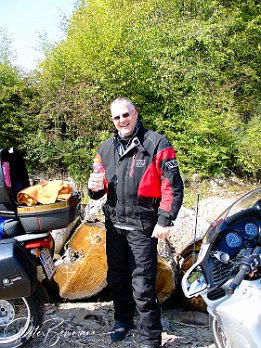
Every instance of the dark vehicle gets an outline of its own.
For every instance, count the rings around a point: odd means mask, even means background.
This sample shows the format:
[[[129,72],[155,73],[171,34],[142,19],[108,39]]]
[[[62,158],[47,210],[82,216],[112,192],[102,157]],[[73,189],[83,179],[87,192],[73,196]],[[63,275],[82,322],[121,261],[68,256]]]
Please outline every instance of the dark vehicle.
[[[75,220],[79,214],[80,196],[79,192],[74,192],[68,201],[58,202],[51,204],[39,204],[32,206],[19,206],[16,199],[19,191],[30,186],[28,175],[23,158],[19,152],[11,149],[0,149],[0,156],[0,347],[22,347],[28,344],[41,324],[44,311],[44,303],[49,301],[48,293],[43,285],[38,279],[37,275],[40,267],[42,267],[48,280],[52,280],[55,270],[53,259],[54,241],[51,234],[51,230],[65,227]]]
[[[185,274],[182,280],[182,286],[185,296],[189,298],[200,295],[206,303],[210,318],[211,329],[215,343],[218,348],[261,348],[261,342],[261,186],[243,196],[232,205],[214,222],[209,227],[204,237],[196,262]]]

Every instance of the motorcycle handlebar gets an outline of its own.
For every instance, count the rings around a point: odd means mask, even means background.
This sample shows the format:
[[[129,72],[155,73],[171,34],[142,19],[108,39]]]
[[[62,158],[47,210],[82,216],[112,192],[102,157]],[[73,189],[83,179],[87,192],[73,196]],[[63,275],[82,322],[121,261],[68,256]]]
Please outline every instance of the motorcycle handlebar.
[[[228,294],[233,294],[235,290],[241,283],[245,276],[249,273],[254,270],[261,265],[261,247],[257,245],[254,249],[250,248],[242,249],[239,253],[237,257],[236,264],[240,265],[239,266],[239,270],[238,272],[230,284],[227,290]]]
[[[227,290],[227,291],[229,294],[233,294],[237,287],[240,285],[244,278],[251,270],[250,266],[249,266],[245,264],[241,264],[239,270],[239,271],[234,278],[230,284]]]

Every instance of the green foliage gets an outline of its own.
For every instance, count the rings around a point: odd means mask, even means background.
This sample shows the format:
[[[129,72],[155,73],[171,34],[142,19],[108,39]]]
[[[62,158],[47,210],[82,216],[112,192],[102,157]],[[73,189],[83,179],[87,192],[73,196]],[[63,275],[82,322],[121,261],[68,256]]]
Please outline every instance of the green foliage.
[[[243,131],[239,135],[237,139],[237,150],[238,148],[237,157],[237,162],[240,166],[242,172],[254,177],[256,179],[260,178],[261,170],[261,139],[260,135],[261,127],[261,119],[260,115],[252,118]]]
[[[86,180],[88,175],[95,152],[100,142],[105,139],[108,134],[103,128],[108,121],[108,116],[100,123],[95,120],[95,114],[99,113],[104,116],[105,111],[102,103],[97,100],[97,96],[95,96],[91,86],[87,85],[79,84],[68,90],[64,89],[52,95],[50,93],[38,102],[42,103],[39,114],[35,116],[34,123],[30,117],[27,122],[27,128],[32,134],[36,123],[37,125],[36,136],[28,138],[24,144],[23,148],[27,153],[27,158],[30,171],[40,171],[45,172],[46,177],[57,175],[57,173],[64,175],[67,173],[77,181]]]
[[[11,41],[8,36],[5,30],[1,27],[0,28],[0,62],[1,64],[6,63],[10,63],[13,58],[13,53],[11,49]]]
[[[109,117],[109,104],[116,97],[127,94],[136,104],[145,125],[165,135],[174,144],[184,177],[198,172],[203,178],[233,173],[260,179],[260,146],[261,64],[260,40],[261,28],[260,2],[252,0],[233,1],[219,0],[182,0],[81,0],[68,24],[66,38],[52,48],[46,47],[47,58],[41,63],[32,86],[33,90],[27,110],[23,109],[24,115],[21,124],[33,137],[23,134],[23,144],[31,170],[36,169],[67,172],[78,181],[86,180],[95,151],[102,140],[108,136],[112,126]],[[9,118],[12,114],[6,102],[4,109]],[[11,82],[6,71],[3,76]],[[23,104],[27,99],[22,95]],[[9,93],[6,101],[11,101]]]
[[[24,131],[24,121],[26,118],[26,112],[30,99],[30,93],[26,85],[26,81],[22,76],[19,70],[11,64],[12,54],[10,47],[11,42],[8,39],[4,31],[0,29],[0,113],[1,117],[0,128],[0,147],[12,147],[10,146],[18,147],[22,139]]]

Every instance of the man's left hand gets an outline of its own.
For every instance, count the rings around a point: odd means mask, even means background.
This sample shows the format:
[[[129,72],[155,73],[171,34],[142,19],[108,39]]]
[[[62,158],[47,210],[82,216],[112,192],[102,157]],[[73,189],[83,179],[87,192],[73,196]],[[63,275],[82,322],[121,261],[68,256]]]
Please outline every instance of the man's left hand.
[[[170,226],[166,226],[164,227],[159,225],[159,224],[155,224],[157,225],[155,226],[151,237],[163,239],[164,238],[168,238],[170,236],[171,232],[171,228]]]

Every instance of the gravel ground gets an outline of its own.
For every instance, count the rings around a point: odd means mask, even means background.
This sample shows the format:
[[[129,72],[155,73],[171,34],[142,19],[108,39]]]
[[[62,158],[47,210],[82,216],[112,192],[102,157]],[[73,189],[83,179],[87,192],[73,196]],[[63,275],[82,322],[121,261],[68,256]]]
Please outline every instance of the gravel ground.
[[[68,347],[84,347],[105,348],[107,347],[140,348],[140,336],[137,328],[133,329],[127,337],[121,343],[112,343],[110,337],[110,330],[113,326],[114,322],[113,317],[113,306],[111,301],[98,301],[93,302],[57,302],[46,305],[46,310],[42,327],[37,329],[34,335],[34,339],[29,346],[31,348],[42,348],[53,347],[57,348]],[[212,337],[208,324],[208,316],[206,313],[194,312],[176,306],[163,304],[162,308],[163,342],[163,347],[196,348],[214,348]],[[136,327],[138,322],[138,317],[135,318]]]
[[[104,348],[108,347],[117,348],[140,348],[141,341],[138,328],[133,329],[127,337],[121,343],[112,343],[110,337],[110,331],[114,324],[112,303],[109,298],[93,299],[69,301],[60,299],[49,304],[47,304],[42,327],[35,330],[33,341],[29,344],[28,348],[44,348],[51,347],[60,348],[83,347]],[[163,327],[162,346],[167,348],[215,348],[211,332],[209,326],[208,313],[196,312],[181,306],[180,299],[173,296],[175,298],[168,300],[162,306],[162,323]],[[229,200],[223,201],[223,199],[218,201],[215,197],[204,203],[199,209],[198,232],[200,235],[206,228],[206,217],[211,221],[224,209],[223,205],[231,204]],[[184,238],[184,242],[180,247],[187,245],[190,237],[194,232],[195,211],[183,208],[179,215],[179,221],[176,221],[175,227],[179,241],[182,235]],[[136,328],[138,326],[138,315],[135,319]],[[216,193],[214,189],[214,182],[212,189],[212,193]],[[237,198],[228,196],[228,198],[233,200]],[[227,193],[219,196],[227,196]],[[172,244],[176,245],[175,239]]]

